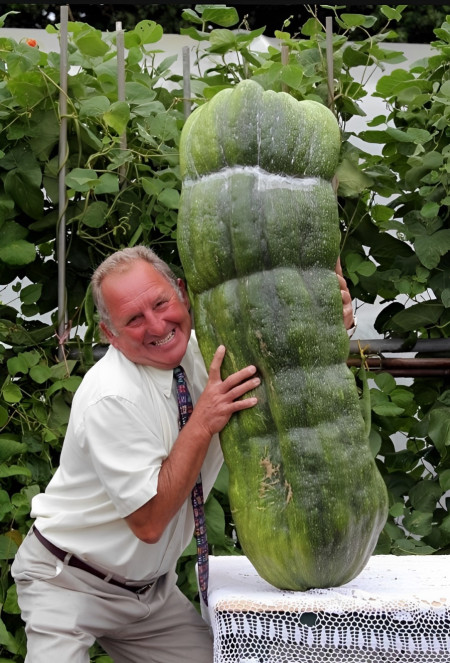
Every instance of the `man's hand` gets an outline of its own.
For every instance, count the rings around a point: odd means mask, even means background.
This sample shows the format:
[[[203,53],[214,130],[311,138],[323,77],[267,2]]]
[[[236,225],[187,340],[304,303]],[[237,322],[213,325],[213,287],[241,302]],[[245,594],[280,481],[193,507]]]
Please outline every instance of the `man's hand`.
[[[250,365],[242,369],[222,380],[220,370],[227,349],[221,344],[216,351],[210,366],[208,382],[201,396],[195,406],[191,417],[200,425],[202,425],[210,437],[224,428],[231,416],[235,412],[252,407],[257,403],[257,398],[253,396],[241,400],[243,395],[260,385],[260,379],[255,374],[257,370],[255,366]]]
[[[348,330],[355,326],[355,320],[353,312],[353,308],[352,299],[345,279],[343,275],[340,259],[338,259],[335,270],[338,278],[340,287],[343,305],[343,314],[344,324],[347,330]]]

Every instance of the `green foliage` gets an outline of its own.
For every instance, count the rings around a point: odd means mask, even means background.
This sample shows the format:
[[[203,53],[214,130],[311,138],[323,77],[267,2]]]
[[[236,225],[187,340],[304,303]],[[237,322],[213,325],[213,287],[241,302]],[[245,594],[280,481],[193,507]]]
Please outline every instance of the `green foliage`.
[[[182,79],[170,71],[173,58],[156,59],[163,28],[152,20],[144,20],[125,32],[126,58],[125,101],[118,98],[115,32],[103,37],[94,27],[77,21],[70,22],[69,58],[70,70],[67,99],[66,200],[64,205],[67,249],[66,264],[68,328],[65,360],[58,359],[57,316],[57,234],[60,223],[58,176],[59,122],[59,53],[45,53],[28,44],[0,36],[0,282],[12,295],[0,305],[0,581],[0,659],[22,661],[25,655],[25,636],[8,567],[30,524],[30,500],[45,487],[56,468],[74,391],[93,360],[92,345],[98,342],[89,278],[96,265],[113,250],[138,243],[150,244],[181,274],[175,239],[180,182],[178,150],[180,132],[184,122]],[[449,65],[450,16],[435,32],[435,55],[407,70],[402,55],[385,48],[385,42],[395,39],[394,27],[401,18],[404,5],[383,6],[377,19],[334,9],[334,88],[330,99],[344,135],[338,175],[343,267],[355,297],[367,303],[379,298],[386,304],[375,325],[380,333],[408,338],[448,336],[450,301],[448,201]],[[449,387],[446,378],[432,381],[419,378],[404,386],[385,373],[370,384],[372,415],[371,446],[390,493],[390,519],[379,541],[378,552],[401,554],[442,554],[450,551],[450,519],[446,504],[450,483]],[[234,7],[197,5],[182,12],[186,33],[197,43],[191,83],[193,105],[204,103],[220,90],[251,76],[266,89],[285,90],[299,99],[312,99],[328,104],[325,28],[319,14],[312,12],[297,35],[290,34],[288,19],[277,33],[280,46],[257,50],[254,41],[265,29],[249,29]],[[214,554],[239,554],[227,497],[226,477],[222,474],[208,504],[210,540]],[[386,114],[374,119],[356,140],[347,126],[352,117],[365,115],[361,108],[371,67],[399,63],[399,68],[380,79],[375,94],[386,102]],[[197,600],[192,545],[179,562],[180,585],[191,600]],[[92,649],[92,660],[107,660],[97,648]],[[362,81],[355,79],[355,67],[366,68]],[[369,409],[367,380],[365,381],[364,409]],[[382,153],[371,154],[375,144]]]
[[[386,101],[387,115],[376,117],[358,137],[382,148],[378,156],[358,151],[359,167],[370,180],[370,191],[363,192],[363,204],[355,199],[344,203],[349,221],[343,220],[346,236],[343,252],[343,260],[354,285],[353,294],[366,301],[373,301],[377,294],[386,305],[374,323],[377,331],[387,336],[403,337],[411,342],[418,338],[448,338],[449,312],[449,181],[448,145],[450,88],[448,81],[450,17],[436,31],[435,54],[408,69],[400,68],[378,79],[375,95]],[[379,464],[390,493],[391,505],[389,519],[377,551],[398,554],[440,554],[450,552],[448,509],[449,444],[449,396],[447,380],[415,379],[411,385],[398,385],[392,377],[384,374],[375,377],[375,386],[372,390],[372,432],[379,448]]]

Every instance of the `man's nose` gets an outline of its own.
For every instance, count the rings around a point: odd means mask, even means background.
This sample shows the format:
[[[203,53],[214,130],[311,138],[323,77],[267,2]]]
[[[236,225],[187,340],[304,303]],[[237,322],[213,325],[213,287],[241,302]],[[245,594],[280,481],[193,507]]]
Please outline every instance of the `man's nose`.
[[[164,333],[166,328],[166,324],[162,316],[157,313],[153,311],[150,311],[145,314],[146,329],[147,333],[157,335]]]

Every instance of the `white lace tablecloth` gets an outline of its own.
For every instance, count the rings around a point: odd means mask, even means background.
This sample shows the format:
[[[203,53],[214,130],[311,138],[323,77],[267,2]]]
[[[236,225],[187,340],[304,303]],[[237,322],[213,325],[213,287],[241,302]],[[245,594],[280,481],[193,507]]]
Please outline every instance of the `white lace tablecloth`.
[[[214,663],[380,663],[385,662],[394,663],[450,663],[450,556],[405,556],[381,555],[372,557],[363,572],[352,581],[338,588],[310,590],[306,592],[285,591],[274,588],[260,577],[245,556],[210,557],[209,608],[202,607],[204,617],[211,623],[214,635]]]

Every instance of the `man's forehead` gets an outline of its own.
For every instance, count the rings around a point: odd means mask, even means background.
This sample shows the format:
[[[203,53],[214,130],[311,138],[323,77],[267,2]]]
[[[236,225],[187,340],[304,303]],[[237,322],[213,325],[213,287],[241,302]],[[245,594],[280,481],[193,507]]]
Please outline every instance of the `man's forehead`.
[[[137,260],[130,263],[126,263],[119,265],[116,269],[105,276],[103,283],[107,283],[110,281],[123,282],[129,280],[137,285],[139,281],[159,283],[172,286],[169,280],[158,270],[151,264],[143,260]]]

